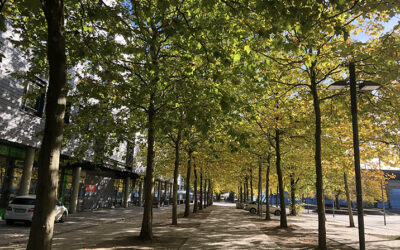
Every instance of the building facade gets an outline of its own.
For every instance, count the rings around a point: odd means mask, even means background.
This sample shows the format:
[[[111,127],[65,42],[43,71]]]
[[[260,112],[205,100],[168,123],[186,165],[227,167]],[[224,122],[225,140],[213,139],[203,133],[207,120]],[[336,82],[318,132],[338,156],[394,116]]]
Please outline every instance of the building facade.
[[[4,56],[0,63],[0,209],[6,206],[10,198],[17,195],[34,194],[37,179],[38,157],[44,124],[44,112],[46,101],[46,81],[38,78],[26,83],[12,75],[16,72],[22,72],[27,69],[27,64],[21,55],[7,39],[11,35],[11,31],[0,33],[2,45],[0,51]],[[74,156],[74,149],[77,145],[71,140],[63,146],[60,160],[59,183],[58,194],[60,201],[71,207],[72,200],[76,200],[76,209],[91,209],[103,207],[110,207],[124,203],[128,204],[135,185],[132,185],[139,176],[137,169],[131,164],[134,157],[134,147],[127,142],[120,143],[119,147],[109,156],[104,156],[100,162],[94,162],[94,150],[88,149],[85,157],[78,158]],[[69,123],[69,114],[64,122]]]

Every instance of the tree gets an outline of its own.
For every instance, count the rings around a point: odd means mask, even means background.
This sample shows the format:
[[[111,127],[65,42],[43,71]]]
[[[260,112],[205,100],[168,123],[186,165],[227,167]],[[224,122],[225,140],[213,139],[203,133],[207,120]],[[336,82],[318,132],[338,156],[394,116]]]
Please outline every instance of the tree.
[[[47,25],[47,55],[49,66],[49,86],[47,94],[46,116],[44,133],[39,158],[38,184],[36,192],[37,198],[27,249],[51,249],[55,214],[54,209],[56,205],[57,199],[58,175],[53,173],[58,173],[59,160],[62,142],[67,90],[67,74],[65,45],[64,12],[64,5],[63,0],[51,0],[47,1],[43,1],[42,6],[46,19]]]

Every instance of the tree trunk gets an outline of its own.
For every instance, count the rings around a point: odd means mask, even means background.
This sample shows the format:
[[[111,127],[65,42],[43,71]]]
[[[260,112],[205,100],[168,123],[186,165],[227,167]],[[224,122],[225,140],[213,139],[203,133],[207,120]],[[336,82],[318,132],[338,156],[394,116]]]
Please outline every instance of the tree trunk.
[[[200,200],[199,206],[199,210],[202,210],[203,208],[203,171],[201,166],[200,171],[200,193],[199,202]]]
[[[194,202],[193,213],[196,213],[198,210],[198,204],[197,187],[197,179],[198,179],[197,175],[196,164],[193,165],[194,179]]]
[[[296,186],[295,181],[292,174],[291,176],[290,174],[291,191],[291,215],[296,216],[297,214],[296,206],[295,202],[296,190]]]
[[[158,186],[157,193],[158,193],[157,196],[157,201],[159,206],[161,207],[161,180],[158,180],[158,184],[157,188]]]
[[[173,196],[173,192],[172,187],[173,189],[173,183],[169,183],[169,193],[168,200],[170,205],[172,197]]]
[[[238,188],[239,196],[239,202],[242,203],[242,185],[240,181],[239,183],[239,190]]]
[[[191,168],[192,152],[194,152],[190,149],[188,152],[187,172],[186,179],[186,191],[185,202],[185,206],[184,217],[188,217],[190,213],[190,182]]]
[[[259,162],[258,184],[258,214],[261,214],[262,198],[262,163],[261,158],[260,156]]]
[[[167,181],[164,181],[164,192],[163,207],[168,200],[168,193],[167,195],[168,187],[167,189],[168,185]]]
[[[2,185],[2,191],[0,199],[0,208],[4,209],[8,207],[8,203],[9,203],[12,185],[14,177],[15,160],[9,157],[8,157],[6,161],[6,170],[4,178]]]
[[[338,210],[341,209],[339,201],[339,197],[340,193],[338,191],[335,196],[336,209]]]
[[[154,97],[155,93],[151,93],[150,102],[149,107],[147,112],[148,116],[148,121],[147,150],[147,160],[145,181],[144,194],[144,207],[142,225],[140,234],[139,238],[143,240],[149,240],[153,239],[152,226],[152,213],[154,192],[154,188],[153,184],[154,180],[154,158],[155,154],[154,151],[155,131],[155,127],[154,120],[155,116]]]
[[[353,216],[352,210],[351,201],[349,190],[347,178],[347,175],[345,171],[344,174],[344,181],[346,197],[347,204],[349,217],[349,221],[350,227],[355,227]]]
[[[138,201],[138,206],[140,207],[142,206],[143,196],[143,180],[140,180],[139,185],[139,192],[138,196],[139,194]]]
[[[285,206],[284,191],[283,180],[280,163],[281,162],[280,147],[280,132],[277,128],[275,131],[276,136],[275,137],[275,141],[276,161],[276,168],[278,179],[279,192],[280,204],[280,211],[281,209],[280,218],[280,227],[283,228],[287,228],[286,208]]]
[[[318,222],[318,245],[319,249],[323,250],[327,249],[326,242],[326,234],[325,217],[325,213],[323,205],[323,174],[322,170],[321,149],[321,120],[320,101],[318,95],[316,79],[314,68],[312,65],[311,72],[311,90],[313,97],[313,102],[315,117],[315,156],[316,178],[316,194],[317,200]]]
[[[248,183],[248,176],[246,176],[245,179],[245,201],[247,204],[249,200],[249,196]]]
[[[47,25],[47,55],[49,66],[49,84],[47,94],[46,115],[44,133],[41,145],[39,160],[38,178],[36,189],[36,203],[28,242],[27,249],[40,249],[42,250],[51,249],[54,225],[55,209],[57,201],[58,174],[60,153],[62,144],[63,133],[67,91],[66,57],[65,46],[64,11],[63,0],[50,0],[48,1],[43,1],[43,10],[45,14]]]
[[[269,205],[269,201],[268,197],[269,191],[269,183],[270,165],[270,161],[271,155],[272,154],[268,153],[267,157],[267,161],[266,178],[266,193],[265,191],[266,197],[266,215],[265,219],[267,220],[271,220]]]
[[[211,206],[212,204],[213,197],[212,196],[212,190],[211,179],[208,179],[208,190],[207,195],[208,193],[208,200],[207,198],[208,202],[208,206]]]
[[[238,190],[239,194],[239,198],[238,196],[239,203],[242,203],[242,184],[243,183],[239,182]]]
[[[208,194],[207,189],[208,191],[207,186],[207,179],[205,179],[204,182],[204,207],[208,207],[209,203],[208,205]]]
[[[172,225],[177,225],[178,214],[177,213],[177,197],[178,185],[178,181],[180,154],[180,146],[181,134],[181,130],[179,129],[177,133],[177,137],[175,143],[175,156],[174,173],[173,192],[173,200],[172,219]]]
[[[272,189],[270,189],[270,201],[271,207],[273,204],[273,196]]]
[[[324,213],[324,217],[323,217],[325,222],[326,220],[327,222],[326,217],[326,207],[325,203],[326,205],[325,200],[325,195],[323,190],[322,199]]]
[[[250,189],[251,193],[250,202],[253,202],[253,195],[254,197],[253,188],[253,171],[251,166],[250,171]]]

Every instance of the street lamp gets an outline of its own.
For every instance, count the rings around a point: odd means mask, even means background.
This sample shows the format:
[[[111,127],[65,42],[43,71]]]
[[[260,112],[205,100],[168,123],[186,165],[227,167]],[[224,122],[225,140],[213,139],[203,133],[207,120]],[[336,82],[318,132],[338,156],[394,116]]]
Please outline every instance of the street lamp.
[[[355,72],[355,63],[350,61],[349,66],[349,81],[344,80],[338,81],[330,85],[327,89],[334,90],[340,90],[350,86],[351,106],[352,121],[353,135],[353,142],[354,156],[356,184],[357,206],[358,225],[359,235],[359,242],[360,250],[365,250],[364,218],[363,216],[362,197],[362,188],[361,177],[360,162],[359,141],[358,130],[357,107],[357,86],[361,90],[377,90],[380,86],[380,84],[369,81],[361,81],[357,84]]]

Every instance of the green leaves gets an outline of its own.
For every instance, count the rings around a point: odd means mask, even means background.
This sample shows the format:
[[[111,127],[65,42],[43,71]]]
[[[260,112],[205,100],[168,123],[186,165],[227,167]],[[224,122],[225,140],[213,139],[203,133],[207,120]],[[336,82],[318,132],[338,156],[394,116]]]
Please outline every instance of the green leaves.
[[[240,54],[233,54],[234,55],[231,55],[232,60],[233,58],[233,62],[236,62],[240,60],[241,56]]]

